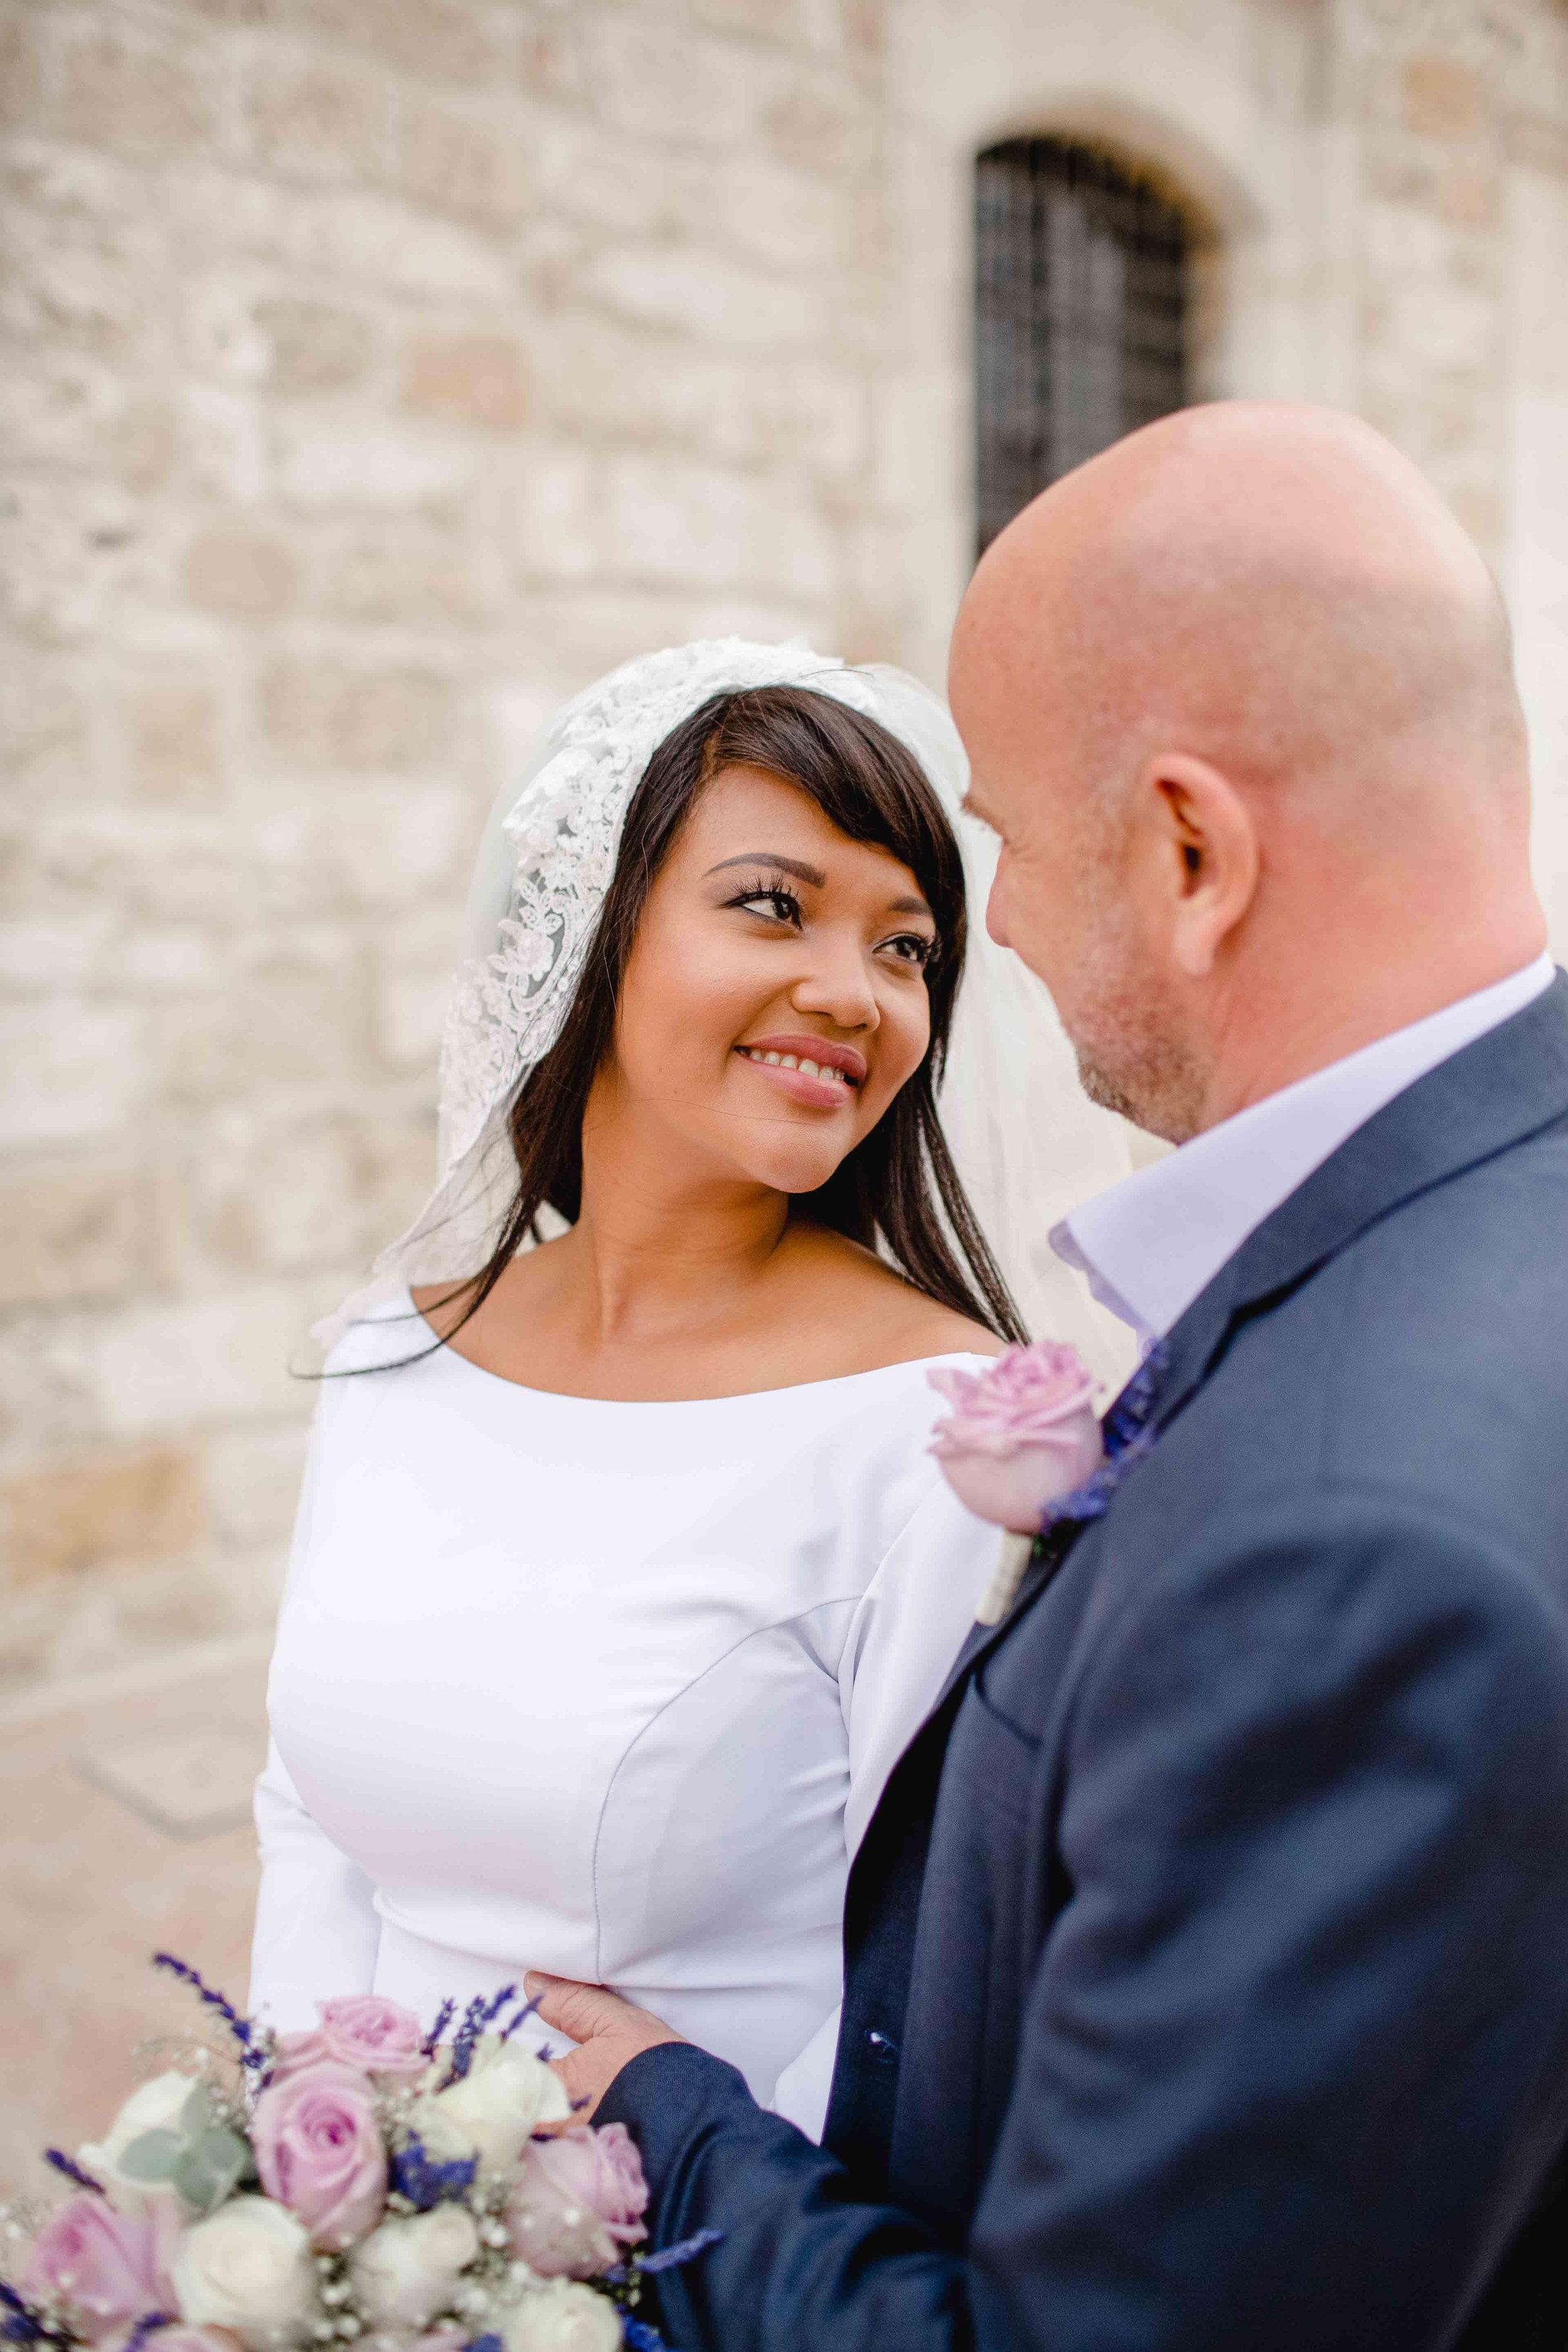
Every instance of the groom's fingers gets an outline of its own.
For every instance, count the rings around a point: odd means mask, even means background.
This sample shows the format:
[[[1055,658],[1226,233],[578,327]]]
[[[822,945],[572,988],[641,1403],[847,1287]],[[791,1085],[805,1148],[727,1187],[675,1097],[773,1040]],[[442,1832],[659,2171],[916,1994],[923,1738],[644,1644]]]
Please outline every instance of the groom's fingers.
[[[553,2070],[566,2090],[578,2122],[589,2120],[609,2084],[626,2064],[647,2049],[682,2038],[662,2021],[604,1989],[531,1972],[525,1980],[529,1998],[538,2000],[540,2015],[546,2024],[570,2037],[579,2045],[553,2063]]]
[[[532,1972],[526,1977],[528,1997],[538,2000],[538,2013],[546,2024],[581,2043],[606,2032],[629,2031],[640,2012],[605,1989]]]

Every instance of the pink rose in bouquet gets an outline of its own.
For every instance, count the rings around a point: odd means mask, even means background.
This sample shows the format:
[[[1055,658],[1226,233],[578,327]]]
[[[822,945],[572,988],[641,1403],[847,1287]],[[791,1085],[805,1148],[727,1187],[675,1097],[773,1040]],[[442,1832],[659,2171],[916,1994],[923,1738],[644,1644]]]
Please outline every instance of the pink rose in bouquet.
[[[85,2193],[71,2197],[48,2217],[36,2237],[19,2286],[30,2302],[70,2304],[79,2315],[80,2333],[90,2342],[99,2342],[123,2325],[167,2305],[172,2299],[166,2271],[168,2231],[158,2216],[119,2213],[100,2196]]]
[[[251,2141],[263,2189],[303,2221],[317,2250],[338,2251],[348,2247],[373,2228],[384,2210],[387,2187],[387,2158],[371,2088],[362,2073],[349,2067],[322,2060],[271,2084],[258,2100],[251,2124]]]
[[[1008,1349],[981,1374],[944,1368],[929,1373],[929,1380],[953,1409],[934,1429],[931,1448],[959,1500],[976,1516],[1006,1530],[995,1575],[976,1616],[982,1624],[998,1623],[1011,1603],[1048,1506],[1079,1486],[1104,1461],[1102,1434],[1093,1402],[1096,1381],[1076,1349],[1063,1343],[1041,1341]]]
[[[424,2032],[416,2015],[401,2005],[374,1995],[340,1997],[318,2003],[321,2023],[312,2031],[279,2035],[272,2067],[273,2084],[323,2060],[356,2068],[366,2074],[405,2078],[421,2074],[428,2063],[423,2048]]]
[[[613,2123],[597,2128],[581,2127],[531,2143],[524,2152],[521,2176],[507,2207],[507,2218],[517,2253],[541,2276],[586,2279],[600,2273],[647,2234],[642,2219],[649,2198],[637,2151],[622,2124]]]

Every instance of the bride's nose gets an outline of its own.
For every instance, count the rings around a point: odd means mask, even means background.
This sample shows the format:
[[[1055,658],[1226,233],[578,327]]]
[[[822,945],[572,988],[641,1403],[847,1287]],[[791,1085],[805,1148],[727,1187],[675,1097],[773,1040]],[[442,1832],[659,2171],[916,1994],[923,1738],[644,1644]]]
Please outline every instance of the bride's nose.
[[[858,942],[832,943],[820,940],[810,970],[802,975],[791,991],[791,1003],[795,1012],[825,1016],[846,1031],[873,1031],[879,1025],[880,1011],[863,952]]]

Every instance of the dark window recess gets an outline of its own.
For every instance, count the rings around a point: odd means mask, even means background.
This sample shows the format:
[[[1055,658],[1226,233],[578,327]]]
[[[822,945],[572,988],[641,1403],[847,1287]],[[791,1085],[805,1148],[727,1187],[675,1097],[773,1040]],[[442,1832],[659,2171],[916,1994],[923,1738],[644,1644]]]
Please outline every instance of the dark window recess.
[[[976,310],[978,544],[981,551],[1018,510],[1048,484],[1131,430],[1186,403],[1186,295],[1191,226],[1181,209],[1125,167],[1088,146],[1052,138],[1008,140],[980,153],[976,167]]]

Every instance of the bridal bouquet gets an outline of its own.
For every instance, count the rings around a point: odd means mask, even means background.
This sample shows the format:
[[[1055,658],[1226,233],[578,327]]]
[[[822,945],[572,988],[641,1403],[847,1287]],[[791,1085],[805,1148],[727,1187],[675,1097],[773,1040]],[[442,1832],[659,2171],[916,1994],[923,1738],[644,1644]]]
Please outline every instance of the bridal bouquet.
[[[579,2126],[552,2069],[515,2038],[532,2012],[510,1987],[456,2020],[448,2001],[427,2033],[413,2012],[373,1995],[324,2001],[316,2031],[279,2035],[242,2017],[184,1963],[162,1953],[155,1961],[186,1981],[225,2029],[226,2042],[162,2044],[167,2064],[127,2099],[101,2142],[47,2158],[76,2191],[50,2212],[6,2209],[10,2277],[0,2277],[0,2343],[32,2352],[650,2352],[661,2339],[633,2315],[643,2278],[698,2253],[714,2232],[651,2257],[638,2255],[647,2194],[637,2153],[621,2126]]]

